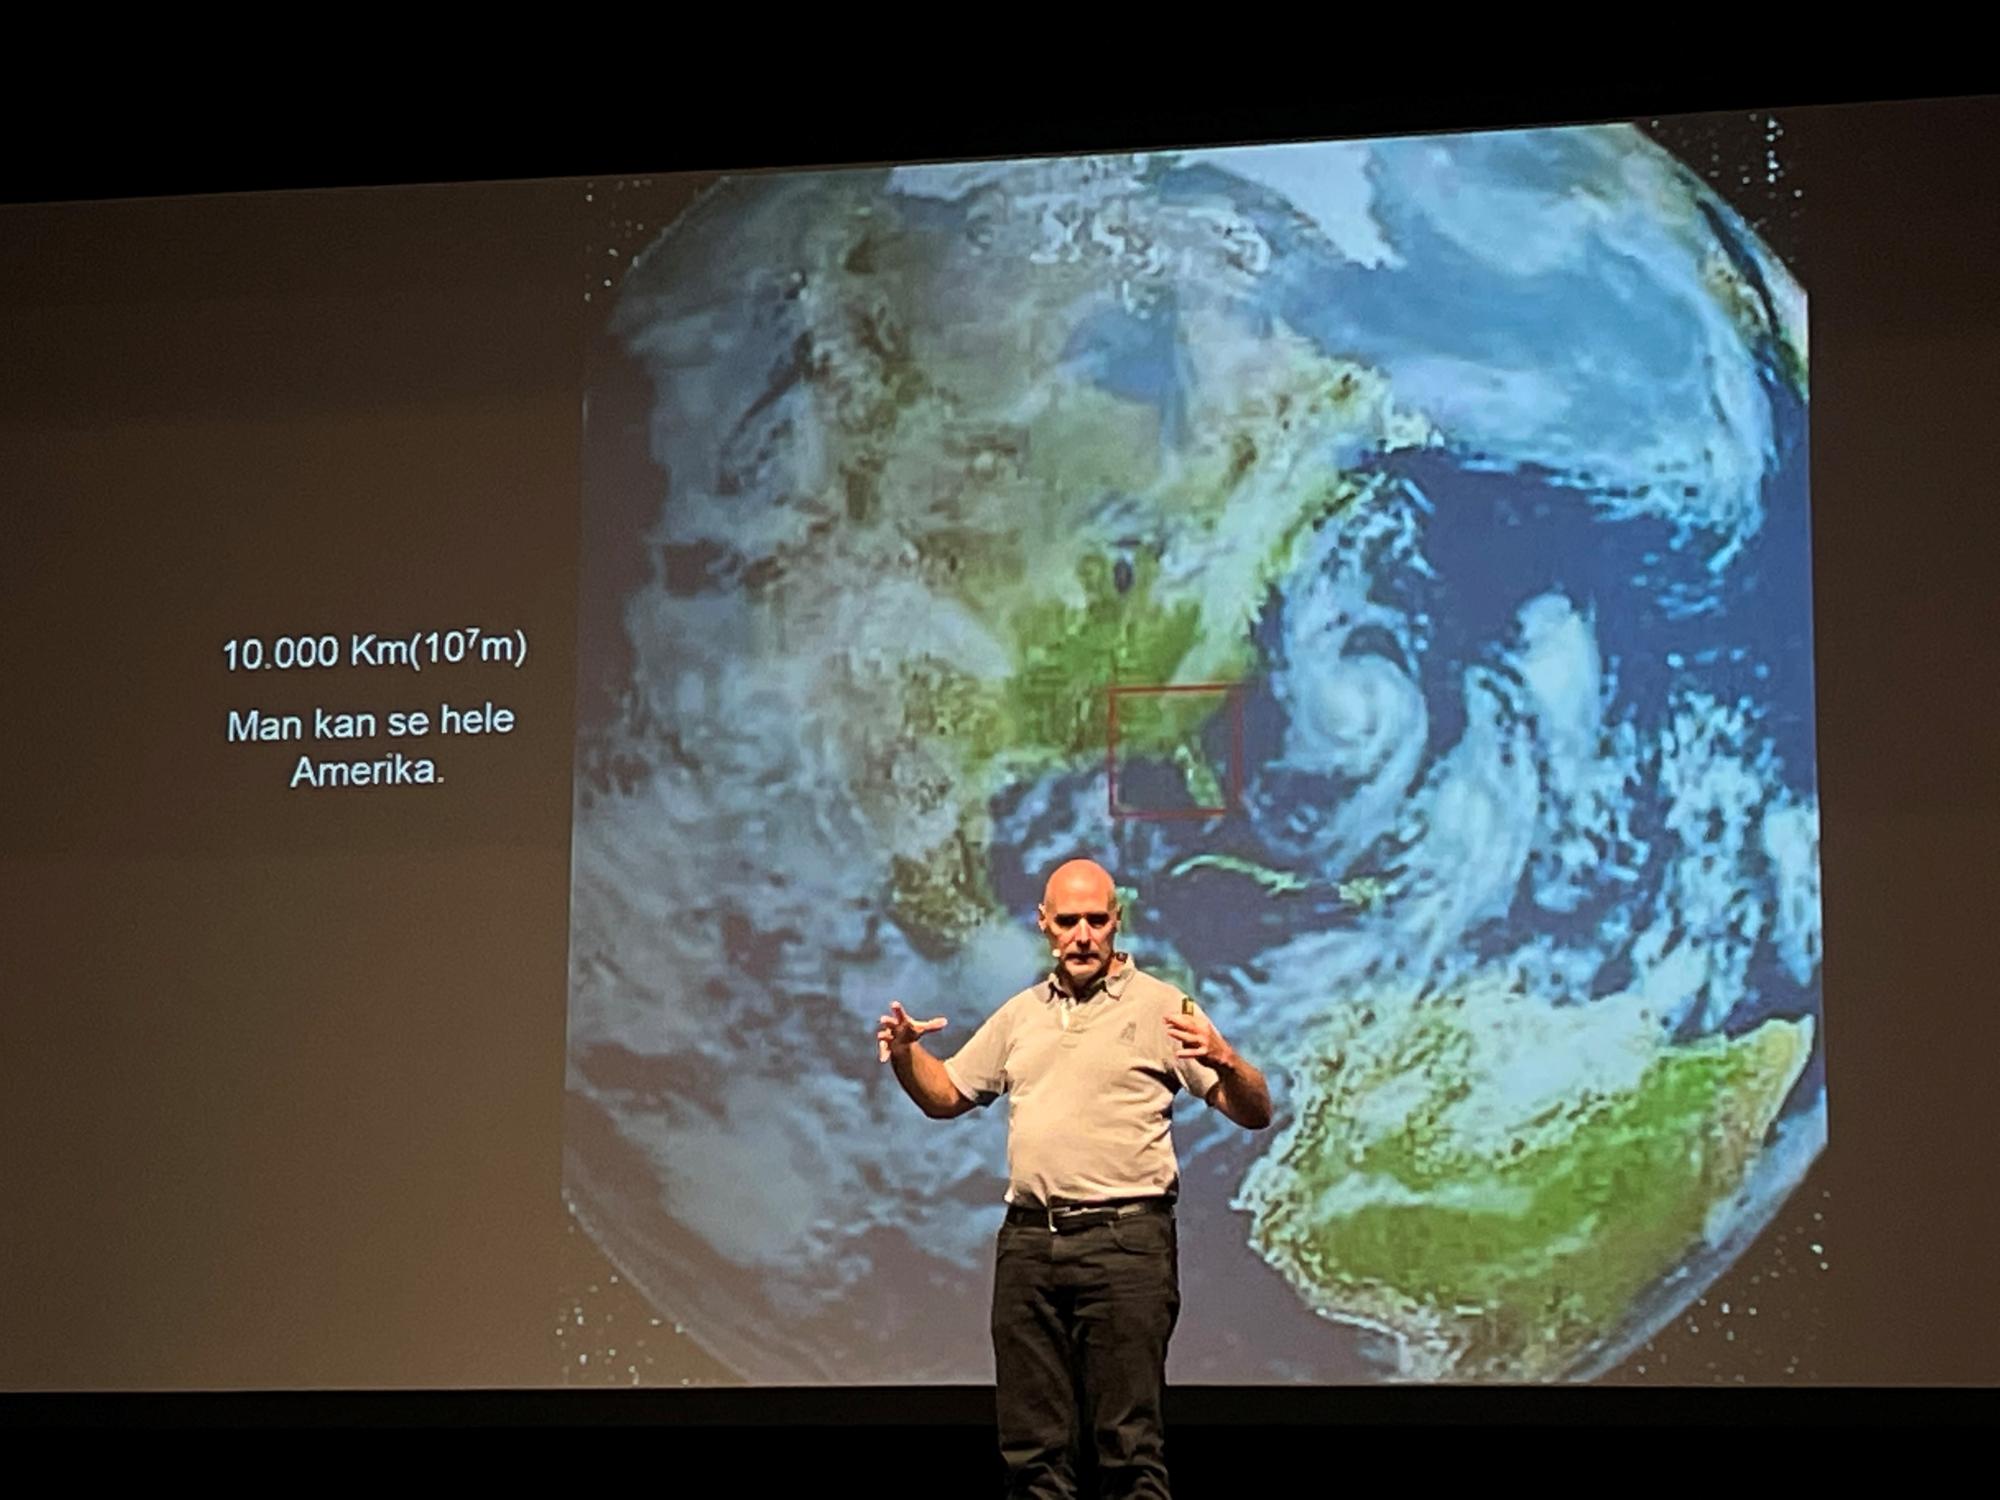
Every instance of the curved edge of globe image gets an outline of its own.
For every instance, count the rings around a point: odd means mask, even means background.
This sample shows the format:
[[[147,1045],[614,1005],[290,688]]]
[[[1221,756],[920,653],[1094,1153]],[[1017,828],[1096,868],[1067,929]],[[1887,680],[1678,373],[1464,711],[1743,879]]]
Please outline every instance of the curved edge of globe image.
[[[1797,236],[1777,118],[1692,120],[1070,158],[590,184],[610,267],[590,282],[583,656],[573,847],[565,1188],[579,1280],[559,1314],[566,1381],[951,1385],[990,1379],[985,1296],[1004,1180],[1004,1103],[942,1126],[917,1116],[875,1057],[873,1021],[889,1000],[948,1019],[943,1056],[1046,963],[1031,916],[1046,871],[1076,854],[1101,859],[1127,887],[1125,944],[1270,1073],[1279,1119],[1254,1137],[1179,1103],[1185,1300],[1170,1374],[1203,1385],[1796,1377],[1727,1343],[1700,1373],[1644,1353],[1681,1326],[1723,1327],[1706,1299],[1782,1214],[1825,1222],[1805,1183],[1827,1140],[1811,617],[1806,296],[1794,271],[1717,183],[1756,166],[1771,240]],[[589,1325],[615,1299],[646,1360],[605,1355]]]

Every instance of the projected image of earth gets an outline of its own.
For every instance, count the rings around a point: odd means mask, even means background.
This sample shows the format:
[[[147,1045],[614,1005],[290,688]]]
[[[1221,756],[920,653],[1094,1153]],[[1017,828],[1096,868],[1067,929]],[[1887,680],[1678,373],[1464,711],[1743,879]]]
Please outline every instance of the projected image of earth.
[[[889,999],[950,1022],[928,1045],[948,1057],[1000,1002],[1047,970],[1032,910],[1049,869],[1077,854],[1104,861],[1127,891],[1126,946],[1144,968],[1186,988],[1272,1081],[1279,1119],[1251,1136],[1188,1097],[1178,1103],[1185,1303],[1170,1373],[1201,1382],[1583,1380],[1606,1371],[1704,1291],[1779,1208],[1826,1141],[1809,587],[1805,296],[1784,266],[1700,180],[1633,128],[1599,127],[1444,138],[723,179],[643,253],[615,291],[586,441],[627,443],[601,419],[615,391],[641,392],[645,478],[586,496],[586,529],[637,513],[613,586],[618,637],[583,663],[617,692],[579,726],[565,1190],[578,1220],[647,1299],[748,1382],[989,1381],[988,1293],[1005,1164],[1005,1103],[945,1124],[924,1119],[877,1060],[873,1030]]]

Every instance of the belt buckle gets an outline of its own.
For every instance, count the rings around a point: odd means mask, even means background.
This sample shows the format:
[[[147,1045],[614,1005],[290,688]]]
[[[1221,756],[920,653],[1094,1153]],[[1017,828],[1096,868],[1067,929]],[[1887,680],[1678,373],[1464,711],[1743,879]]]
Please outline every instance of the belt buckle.
[[[1048,1202],[1044,1205],[1049,1229],[1053,1235],[1061,1232],[1058,1220],[1059,1215],[1065,1219],[1072,1219],[1077,1215],[1089,1210],[1090,1205]]]
[[[1044,1205],[1050,1232],[1056,1234],[1061,1232],[1057,1218],[1074,1222],[1087,1215],[1100,1214],[1106,1216],[1106,1221],[1123,1217],[1136,1210],[1133,1205],[1092,1204],[1088,1203],[1070,1204],[1049,1203]]]

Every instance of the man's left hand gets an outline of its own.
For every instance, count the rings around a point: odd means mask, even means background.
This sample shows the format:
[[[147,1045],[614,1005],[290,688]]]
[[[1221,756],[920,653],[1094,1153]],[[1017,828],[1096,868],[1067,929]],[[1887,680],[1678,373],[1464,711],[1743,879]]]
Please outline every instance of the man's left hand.
[[[1166,1027],[1177,1043],[1176,1059],[1200,1059],[1219,1072],[1227,1072],[1235,1067],[1238,1056],[1205,1014],[1170,1014],[1165,1017]]]

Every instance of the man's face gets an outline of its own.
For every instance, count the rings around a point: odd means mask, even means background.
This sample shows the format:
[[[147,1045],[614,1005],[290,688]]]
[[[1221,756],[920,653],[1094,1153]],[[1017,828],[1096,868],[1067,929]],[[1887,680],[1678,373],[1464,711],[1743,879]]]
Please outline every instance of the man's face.
[[[1065,867],[1051,879],[1039,912],[1040,925],[1055,952],[1057,968],[1072,991],[1080,993],[1100,980],[1111,964],[1118,924],[1118,911],[1114,886],[1108,874],[1095,866]]]

